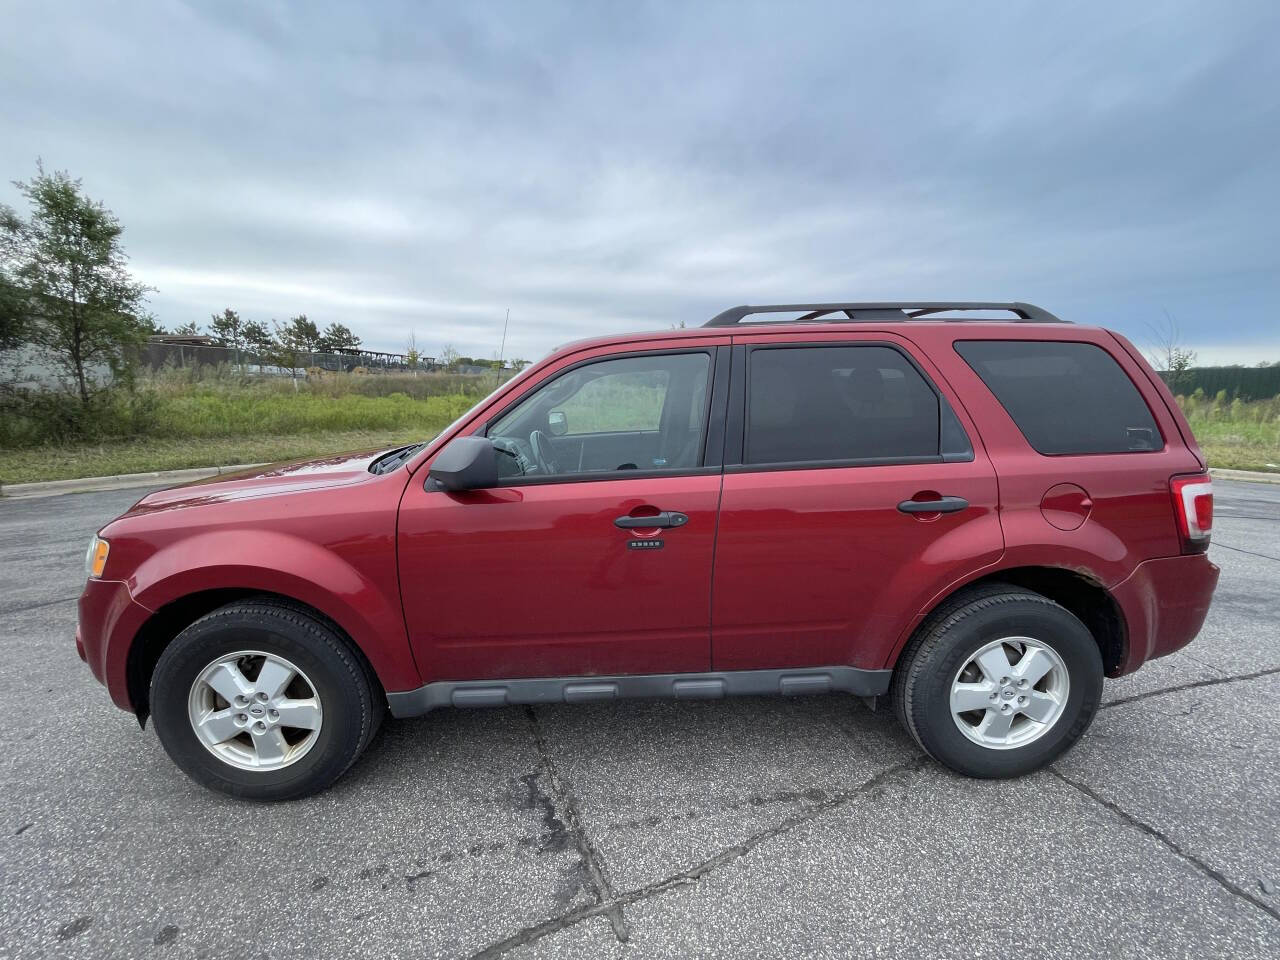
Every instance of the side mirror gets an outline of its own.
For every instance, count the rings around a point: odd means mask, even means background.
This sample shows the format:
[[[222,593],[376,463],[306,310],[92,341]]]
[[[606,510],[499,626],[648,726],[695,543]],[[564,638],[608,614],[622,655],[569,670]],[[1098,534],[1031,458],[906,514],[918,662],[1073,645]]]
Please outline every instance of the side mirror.
[[[488,488],[498,486],[498,471],[495,448],[490,440],[484,437],[467,436],[456,438],[447,445],[434,460],[428,476],[447,491],[462,491]]]
[[[564,436],[568,431],[567,416],[563,410],[553,410],[548,413],[548,428],[550,433],[554,436]]]

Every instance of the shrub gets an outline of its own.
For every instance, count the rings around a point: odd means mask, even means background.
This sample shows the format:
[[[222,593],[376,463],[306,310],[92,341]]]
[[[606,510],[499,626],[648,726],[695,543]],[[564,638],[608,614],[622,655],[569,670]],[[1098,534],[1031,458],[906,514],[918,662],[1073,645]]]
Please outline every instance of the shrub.
[[[91,393],[87,404],[76,394],[66,391],[45,391],[23,390],[5,386],[0,391],[0,444],[18,447],[49,443],[68,443],[87,440],[122,439],[147,434],[154,429],[160,410],[160,398],[154,390],[122,387],[98,390]]]

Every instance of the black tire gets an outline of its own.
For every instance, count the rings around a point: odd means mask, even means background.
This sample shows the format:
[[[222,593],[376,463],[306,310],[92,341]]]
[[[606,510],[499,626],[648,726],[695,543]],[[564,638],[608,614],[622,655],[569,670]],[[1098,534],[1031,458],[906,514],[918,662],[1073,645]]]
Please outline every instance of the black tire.
[[[921,626],[906,647],[895,669],[892,692],[895,709],[901,723],[930,756],[961,774],[982,778],[1008,778],[1024,775],[1048,765],[1071,747],[1090,725],[1100,702],[1104,673],[1099,647],[1086,627],[1069,611],[1042,595],[1008,584],[994,584],[961,593],[947,601]],[[976,743],[961,732],[950,708],[951,683],[968,659],[992,640],[1018,636],[1030,638],[1052,648],[1064,662],[1069,682],[1064,711],[1043,735],[1022,746],[996,749]]]
[[[209,613],[186,628],[164,650],[152,675],[150,699],[153,721],[161,743],[173,761],[197,783],[238,798],[260,801],[292,800],[321,791],[333,783],[356,761],[375,735],[385,711],[385,699],[371,669],[336,626],[301,605],[272,598],[236,602]],[[274,770],[247,770],[220,759],[197,737],[188,714],[188,701],[193,684],[204,668],[219,658],[246,649],[282,656],[302,670],[315,688],[324,716],[312,747],[295,762]]]

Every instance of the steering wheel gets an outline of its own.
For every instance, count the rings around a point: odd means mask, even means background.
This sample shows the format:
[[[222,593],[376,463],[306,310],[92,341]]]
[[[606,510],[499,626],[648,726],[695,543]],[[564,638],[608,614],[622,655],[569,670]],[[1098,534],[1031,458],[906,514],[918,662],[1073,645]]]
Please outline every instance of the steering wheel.
[[[530,435],[529,440],[534,458],[541,472],[545,475],[552,475],[561,472],[558,464],[553,457],[553,447],[550,439],[542,430],[534,430]]]

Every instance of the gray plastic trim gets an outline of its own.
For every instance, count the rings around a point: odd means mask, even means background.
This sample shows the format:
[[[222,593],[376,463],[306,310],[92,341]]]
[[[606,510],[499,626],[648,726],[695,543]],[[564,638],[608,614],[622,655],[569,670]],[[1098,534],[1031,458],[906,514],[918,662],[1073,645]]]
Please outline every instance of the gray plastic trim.
[[[800,695],[843,692],[865,697],[887,693],[893,671],[861,669],[845,666],[800,669],[735,671],[694,674],[668,674],[604,677],[572,677],[469,681],[436,681],[410,691],[388,693],[388,704],[393,717],[414,717],[442,707],[490,707],[517,704],[571,703],[630,698],[717,699],[729,696],[760,695]]]

